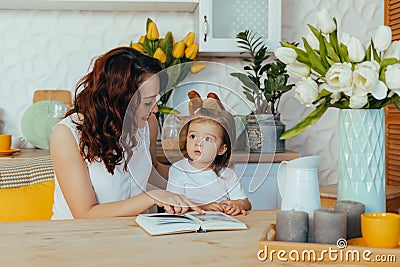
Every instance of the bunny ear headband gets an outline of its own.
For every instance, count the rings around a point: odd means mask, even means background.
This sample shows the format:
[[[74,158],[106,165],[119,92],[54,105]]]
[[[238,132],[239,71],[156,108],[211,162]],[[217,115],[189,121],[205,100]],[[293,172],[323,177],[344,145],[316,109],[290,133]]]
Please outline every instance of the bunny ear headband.
[[[189,115],[192,116],[194,115],[195,111],[199,109],[200,108],[205,108],[219,110],[225,110],[225,109],[219,98],[216,94],[212,92],[208,93],[207,98],[203,101],[200,96],[196,91],[192,90],[193,91],[188,92],[189,101],[188,105]]]

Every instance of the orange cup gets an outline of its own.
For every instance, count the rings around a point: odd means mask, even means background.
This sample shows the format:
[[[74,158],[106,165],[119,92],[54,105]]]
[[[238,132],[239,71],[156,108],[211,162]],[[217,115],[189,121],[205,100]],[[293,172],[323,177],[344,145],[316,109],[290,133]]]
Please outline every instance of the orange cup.
[[[8,134],[0,134],[0,151],[5,151],[10,150],[11,146],[12,138],[12,136]]]
[[[399,245],[400,229],[400,215],[394,213],[378,212],[369,212],[361,215],[361,229],[363,238],[367,246],[371,247],[388,248],[395,248]]]

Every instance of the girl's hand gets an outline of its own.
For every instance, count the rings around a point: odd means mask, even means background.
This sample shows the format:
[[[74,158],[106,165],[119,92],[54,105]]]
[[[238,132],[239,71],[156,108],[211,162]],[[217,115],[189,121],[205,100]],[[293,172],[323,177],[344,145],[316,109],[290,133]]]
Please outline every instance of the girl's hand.
[[[218,203],[214,202],[200,206],[203,210],[210,211],[215,211],[224,212],[223,206]]]
[[[183,195],[176,194],[163,190],[153,190],[148,192],[147,192],[153,201],[154,204],[165,209],[166,212],[172,214],[184,214],[191,209],[201,214],[204,214],[204,211],[197,205],[192,202]]]
[[[244,208],[243,210],[242,200],[225,200],[218,203],[223,207],[223,212],[229,215],[235,216],[241,213],[246,216],[246,212]]]

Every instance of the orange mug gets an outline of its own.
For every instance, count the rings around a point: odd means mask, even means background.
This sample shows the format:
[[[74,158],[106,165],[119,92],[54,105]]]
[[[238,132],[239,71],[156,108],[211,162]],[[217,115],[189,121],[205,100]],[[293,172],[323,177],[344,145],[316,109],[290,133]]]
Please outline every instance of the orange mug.
[[[388,248],[395,248],[399,246],[400,228],[400,215],[394,213],[380,212],[369,212],[361,215],[361,226],[362,236],[367,246],[371,247]]]
[[[0,151],[6,151],[10,150],[11,146],[12,138],[12,136],[8,134],[0,134]]]

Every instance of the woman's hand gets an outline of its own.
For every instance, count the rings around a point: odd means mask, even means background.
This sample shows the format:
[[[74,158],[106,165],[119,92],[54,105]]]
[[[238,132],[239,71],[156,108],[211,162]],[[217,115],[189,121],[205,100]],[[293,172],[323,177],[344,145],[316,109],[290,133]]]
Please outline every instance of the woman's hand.
[[[201,214],[204,214],[204,211],[197,205],[192,202],[183,195],[176,194],[163,190],[153,190],[146,193],[153,199],[155,205],[164,208],[167,213],[174,214],[183,214],[191,209]]]

